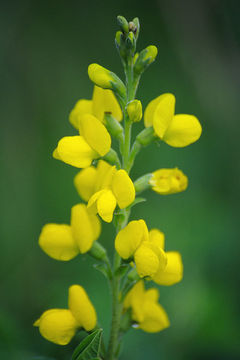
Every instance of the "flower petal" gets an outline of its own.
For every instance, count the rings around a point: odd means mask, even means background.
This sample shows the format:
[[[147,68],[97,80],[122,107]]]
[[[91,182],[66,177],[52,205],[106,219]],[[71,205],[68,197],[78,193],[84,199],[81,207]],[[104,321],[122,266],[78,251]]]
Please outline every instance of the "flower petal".
[[[143,321],[139,323],[139,328],[145,331],[146,332],[153,333],[158,332],[166,328],[170,325],[168,317],[165,311],[161,305],[159,304],[146,301],[143,305],[144,319]]]
[[[150,276],[150,277],[154,275],[157,271],[159,267],[159,260],[158,256],[154,250],[149,242],[143,242],[138,248],[134,254],[134,260],[136,264],[137,271],[140,277]]]
[[[97,181],[97,170],[95,167],[91,166],[89,167],[84,169],[79,172],[74,178],[74,184],[78,192],[78,193],[83,200],[88,201],[93,194],[94,194],[96,181]]]
[[[112,189],[115,196],[117,200],[118,206],[122,209],[128,206],[134,201],[135,197],[135,189],[132,181],[125,170],[117,170],[113,177],[112,184]]]
[[[175,99],[174,95],[169,93],[165,93],[167,94],[163,94],[156,98],[151,101],[147,106],[144,115],[144,121],[145,127],[149,127],[153,125],[155,114],[157,108],[158,106],[158,110],[155,117],[160,116],[161,116],[160,112],[163,111],[163,113],[169,116],[171,114],[170,109],[172,112],[172,106],[174,102],[174,104],[172,116],[174,115]]]
[[[91,165],[92,160],[98,158],[99,156],[88,144],[82,136],[68,136],[62,138],[58,143],[58,145],[53,154],[53,157],[59,160],[59,159],[68,164],[80,168],[85,168]]]
[[[67,261],[72,259],[79,254],[79,249],[72,235],[71,228],[69,225],[61,224],[46,224],[42,229],[39,239],[39,244],[42,250],[48,255],[56,260]]]
[[[156,302],[158,301],[159,297],[159,292],[157,288],[151,288],[147,290],[144,295],[145,296],[145,300],[148,301],[157,303]]]
[[[34,324],[34,326],[38,326],[41,334],[47,340],[59,345],[65,345],[69,343],[75,334],[76,330],[78,326],[77,322],[69,309],[52,309],[44,312],[41,316]]]
[[[116,237],[115,242],[115,246],[116,250],[120,256],[124,259],[127,259],[131,257],[134,253],[143,240],[149,239],[148,238],[148,231],[145,223],[144,220],[140,220],[136,221],[133,221],[129,222],[127,226],[121,230],[119,232]]]
[[[154,245],[159,247],[164,250],[165,241],[165,237],[164,233],[157,229],[151,229],[149,232],[149,241],[154,244]]]
[[[97,201],[97,210],[99,215],[103,220],[107,222],[111,222],[113,217],[113,213],[116,207],[116,199],[111,190],[103,190],[102,194],[99,197]]]
[[[107,130],[100,120],[99,120],[94,116],[90,114],[83,114],[79,119],[79,129],[80,133],[91,147],[93,149],[99,154],[103,156],[109,152],[111,145],[111,138]]]
[[[69,118],[70,123],[78,130],[79,128],[79,117],[83,116],[82,115],[87,113],[92,114],[92,101],[90,100],[81,99],[76,103],[74,107],[70,113]]]
[[[68,304],[69,308],[77,322],[78,322],[79,326],[82,326],[86,331],[90,331],[94,329],[96,325],[97,321],[97,317],[95,309],[90,300],[86,292],[82,286],[76,285],[72,285],[69,289],[69,293]]]
[[[99,220],[96,215],[90,213],[85,204],[78,204],[72,207],[71,216],[71,227],[73,236],[78,245],[79,249],[81,253],[85,253],[91,249],[93,243],[98,237],[100,233],[100,224]]]
[[[165,133],[162,139],[165,142],[169,145],[175,147],[183,147],[187,146],[196,141],[200,138],[202,132],[202,128],[200,122],[196,117],[192,115],[179,114],[174,116],[172,121]]]
[[[140,322],[144,320],[143,308],[142,306],[143,300],[145,296],[144,291],[144,284],[142,280],[136,283],[130,291],[129,291],[124,300],[124,307],[125,309],[130,308],[132,308],[132,317],[135,321]]]
[[[168,286],[172,285],[181,281],[183,276],[183,266],[181,256],[178,252],[166,252],[167,258],[167,265],[164,271],[160,270],[152,277],[153,281],[160,285],[164,285]]]
[[[157,107],[155,109],[153,116],[153,127],[155,132],[161,140],[172,121],[175,111],[175,97],[173,94],[167,93],[168,94],[163,94],[159,100]]]
[[[104,186],[109,186],[112,180],[112,178],[109,179],[109,185],[106,181],[106,174],[110,174],[110,169],[114,168],[113,167],[103,160],[99,160],[97,166],[97,176],[96,183],[95,187],[96,191],[102,190]]]
[[[111,113],[114,118],[119,121],[123,120],[122,119],[122,112],[117,100],[114,94],[111,90],[105,89],[103,89],[97,86],[94,86],[93,96],[92,101],[92,106],[93,110],[92,114],[97,117],[100,121],[104,122],[104,113],[106,112]]]

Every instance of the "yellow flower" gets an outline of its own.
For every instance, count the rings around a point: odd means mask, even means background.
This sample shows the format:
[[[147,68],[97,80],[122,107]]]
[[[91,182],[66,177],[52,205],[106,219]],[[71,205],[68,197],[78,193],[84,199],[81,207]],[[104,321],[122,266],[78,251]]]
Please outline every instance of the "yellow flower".
[[[175,95],[167,93],[158,97],[150,102],[147,107],[145,111],[144,118],[145,126],[148,127],[153,126],[155,132],[158,137],[169,145],[175,147],[185,147],[198,140],[201,135],[202,129],[201,124],[195,116],[191,115],[181,114],[175,115]]]
[[[51,309],[44,312],[39,319],[35,321],[33,325],[39,328],[41,335],[47,340],[59,345],[65,345],[69,343],[75,334],[78,328],[84,328],[87,332],[95,328],[97,321],[96,311],[83,287],[79,285],[72,285],[69,289],[69,296],[68,303],[69,309]]]
[[[111,147],[111,138],[107,130],[103,124],[95,116],[86,113],[78,117],[79,133],[81,134],[78,136],[70,136],[64,137],[59,141],[56,149],[54,150],[53,155],[54,158],[62,161],[70,165],[80,168],[85,168],[91,165],[93,160],[105,155],[108,153]]]
[[[39,244],[42,250],[48,255],[56,260],[67,261],[72,259],[80,253],[85,253],[90,250],[95,240],[99,237],[101,230],[101,224],[97,216],[91,213],[84,204],[78,204],[72,207],[71,216],[71,225],[61,224],[46,224],[42,229],[39,239]]]
[[[82,99],[78,101],[75,105],[73,109],[70,113],[69,118],[70,123],[77,129],[79,129],[79,119],[82,115],[86,114],[90,114],[94,116],[103,123],[104,121],[104,113],[111,113],[116,120],[121,121],[122,119],[122,112],[120,107],[113,92],[110,90],[103,89],[97,86],[94,86],[92,100],[88,100]]]
[[[177,168],[169,169],[164,169],[164,168],[156,171],[152,173],[152,176],[150,180],[149,179],[149,183],[152,187],[152,190],[162,195],[178,193],[179,192],[186,190],[186,189],[188,185],[188,179],[186,175],[184,175],[182,171]]]
[[[97,166],[98,167],[91,166],[87,168],[80,170],[78,174],[74,177],[74,184],[81,198],[87,202],[88,202],[92,195],[103,188],[104,182],[105,177],[106,179],[106,174],[110,174],[110,170],[113,167],[103,160],[99,160]]]
[[[113,217],[113,213],[117,205],[122,209],[130,205],[135,200],[135,188],[130,178],[125,170],[116,170],[115,166],[110,165],[101,159],[98,163],[97,168],[91,167],[90,168],[81,170],[74,179],[74,183],[80,196],[86,201],[88,201],[88,206],[94,214],[98,213],[104,221],[111,222]]]
[[[125,86],[121,80],[120,80],[116,74],[101,66],[98,64],[94,63],[89,65],[88,70],[88,74],[91,81],[96,85],[104,89],[110,89],[115,91],[121,96],[126,96],[126,90]]]
[[[145,290],[143,281],[139,281],[128,293],[124,301],[124,309],[131,308],[132,312],[131,313],[132,319],[137,322],[137,328],[141,329],[147,332],[152,333],[158,332],[166,328],[170,325],[168,317],[165,311],[162,306],[158,303],[159,293],[156,288]]]
[[[176,252],[164,252],[164,240],[165,242],[164,234],[160,231],[156,229],[148,230],[144,220],[139,220],[137,221],[132,221],[117,234],[115,241],[115,248],[119,255],[124,259],[130,259],[132,256],[135,262],[137,271],[140,277],[147,277],[154,280],[157,283],[161,285],[171,285],[178,282],[182,279],[183,267],[180,254]]]
[[[88,206],[94,213],[98,213],[103,220],[107,222],[111,222],[113,217],[113,213],[117,205],[118,205],[120,209],[126,208],[128,206],[134,201],[135,197],[135,189],[133,184],[130,178],[125,170],[118,170],[113,166],[107,174],[102,185],[100,190],[98,191],[89,199]]]
[[[98,86],[102,88],[107,89],[112,88],[111,82],[113,81],[113,77],[111,75],[111,71],[110,71],[98,64],[94,63],[88,66],[88,73],[90,80]]]

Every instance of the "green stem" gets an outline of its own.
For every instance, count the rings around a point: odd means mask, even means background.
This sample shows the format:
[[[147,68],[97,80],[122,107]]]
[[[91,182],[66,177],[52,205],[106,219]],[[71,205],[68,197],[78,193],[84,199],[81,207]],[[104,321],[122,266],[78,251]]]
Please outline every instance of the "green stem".
[[[109,360],[114,360],[114,359],[118,344],[118,339],[120,324],[121,319],[122,305],[119,300],[120,279],[120,275],[116,275],[116,271],[115,270],[120,266],[121,260],[120,256],[116,253],[115,252],[114,264],[114,268],[115,274],[114,274],[111,282],[112,298],[112,317],[111,330],[108,348],[106,359]]]
[[[127,172],[128,165],[128,161],[131,144],[131,128],[132,124],[131,123],[129,120],[126,120],[125,123],[125,140],[123,150],[123,167]]]
[[[114,262],[113,269],[113,276],[110,283],[111,287],[112,297],[112,319],[110,335],[107,353],[106,360],[115,360],[116,352],[119,344],[119,340],[120,326],[122,310],[122,304],[120,290],[120,284],[121,276],[117,274],[116,270],[120,267],[121,263],[121,259],[119,255],[115,252]],[[133,73],[133,69],[132,58],[130,58],[125,68],[126,77],[127,95],[126,103],[121,105],[123,109],[125,129],[124,136],[124,141],[122,145],[122,158],[123,168],[128,172],[128,164],[131,145],[131,127],[132,125],[128,117],[126,110],[126,106],[128,102],[134,99],[136,90],[136,84],[134,84]],[[116,218],[116,228],[117,232],[121,230],[127,223],[130,212],[125,209],[121,211],[120,216]]]

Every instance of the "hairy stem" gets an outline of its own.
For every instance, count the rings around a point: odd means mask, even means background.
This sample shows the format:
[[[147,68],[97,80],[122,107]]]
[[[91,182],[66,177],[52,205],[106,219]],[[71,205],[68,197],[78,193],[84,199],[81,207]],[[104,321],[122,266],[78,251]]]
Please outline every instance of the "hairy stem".
[[[113,276],[111,280],[112,306],[112,319],[110,335],[107,353],[106,360],[116,360],[116,353],[118,348],[119,342],[119,338],[120,326],[122,310],[122,305],[120,293],[120,283],[121,277],[117,274],[116,270],[120,267],[121,263],[121,259],[119,255],[115,252],[113,268]],[[131,145],[131,127],[132,125],[127,115],[126,106],[128,102],[134,99],[136,88],[133,83],[133,70],[132,57],[128,63],[125,69],[126,76],[127,96],[127,100],[123,107],[124,120],[125,126],[124,139],[122,147],[122,159],[123,167],[128,173],[128,164]],[[124,217],[124,221],[117,221],[116,228],[117,232],[121,230],[126,224],[130,213],[123,210],[122,214]]]
[[[119,300],[120,277],[120,276],[116,274],[116,271],[111,281],[112,301],[112,319],[110,336],[107,354],[106,360],[114,360],[116,351],[117,349],[118,341],[118,337],[120,325],[121,318],[122,306]],[[120,266],[121,260],[120,256],[116,253],[115,252],[114,265],[114,271]]]

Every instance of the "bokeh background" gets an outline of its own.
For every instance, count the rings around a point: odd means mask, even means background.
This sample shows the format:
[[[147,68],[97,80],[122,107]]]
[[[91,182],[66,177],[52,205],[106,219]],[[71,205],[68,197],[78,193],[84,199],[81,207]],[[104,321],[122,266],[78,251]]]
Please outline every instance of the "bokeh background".
[[[138,205],[133,209],[132,219],[143,217],[150,227],[158,227],[166,233],[167,250],[179,250],[182,254],[185,267],[184,281],[170,288],[160,288],[161,302],[169,314],[172,325],[169,329],[153,335],[132,329],[126,336],[121,359],[197,360],[201,359],[240,360],[239,300],[239,260],[240,256],[239,233],[239,73],[240,47],[239,0],[208,0],[96,1],[1,1],[0,23],[1,55],[1,90],[0,107],[1,129],[1,246],[0,259],[1,273],[0,318],[0,359],[24,360],[47,356],[53,359],[68,360],[79,338],[64,348],[44,341],[31,323],[48,307],[66,307],[68,286],[76,282],[85,286],[98,311],[100,322],[108,332],[111,312],[107,286],[104,277],[92,268],[93,261],[86,255],[65,263],[58,262],[46,256],[40,249],[37,242],[41,227],[48,222],[69,222],[70,207],[80,201],[71,181],[78,170],[52,159],[51,154],[59,138],[75,133],[68,121],[68,113],[79,98],[91,98],[93,87],[87,76],[87,65],[95,61],[123,76],[119,59],[114,47],[114,34],[117,29],[116,16],[122,14],[130,20],[137,15],[141,20],[141,31],[138,50],[154,43],[159,49],[158,59],[143,76],[138,95],[144,106],[152,99],[164,92],[173,92],[177,97],[176,112],[195,114],[203,124],[203,135],[197,143],[182,149],[174,149],[164,144],[148,147],[137,159],[132,176],[134,180],[142,174],[161,167],[179,167],[189,176],[189,188],[184,193],[162,197],[150,192],[146,193],[147,202]],[[103,226],[102,243],[112,252],[114,231],[112,225]],[[142,125],[136,125],[137,132]]]

